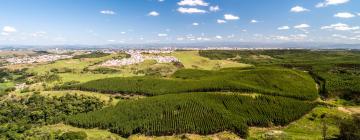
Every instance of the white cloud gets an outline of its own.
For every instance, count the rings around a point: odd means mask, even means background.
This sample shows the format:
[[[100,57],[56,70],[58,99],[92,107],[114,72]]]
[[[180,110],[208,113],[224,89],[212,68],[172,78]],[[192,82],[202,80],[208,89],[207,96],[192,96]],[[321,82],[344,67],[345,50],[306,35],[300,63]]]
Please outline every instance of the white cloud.
[[[199,24],[200,23],[195,23],[197,22],[191,24],[194,26],[198,26]]]
[[[126,34],[126,32],[121,32],[121,34]]]
[[[109,42],[115,42],[117,40],[106,40]]]
[[[39,31],[39,32],[32,33],[31,36],[36,37],[44,37],[47,33],[43,31]]]
[[[111,15],[115,15],[116,13],[116,12],[109,10],[104,10],[99,12],[102,14]]]
[[[186,14],[184,13],[188,14],[201,13],[206,13],[206,11],[201,9],[195,8],[189,8],[179,7],[178,10],[178,12]]]
[[[348,37],[344,35],[336,34],[332,34],[332,37],[338,38],[347,39]]]
[[[351,0],[326,0],[323,2],[321,2],[316,5],[317,8],[326,7],[332,5],[337,5],[346,3],[350,1]]]
[[[159,16],[160,14],[159,13],[155,11],[152,11],[148,13],[148,16]]]
[[[335,13],[334,17],[341,18],[351,18],[355,17],[355,15],[351,13],[345,12],[341,12],[336,14]]]
[[[1,35],[6,36],[8,36],[10,34],[6,32],[1,32]]]
[[[311,26],[307,24],[301,24],[299,25],[294,26],[295,29],[300,29],[309,28]]]
[[[177,40],[179,41],[183,41],[185,39],[182,37],[178,37]]]
[[[164,33],[159,33],[158,36],[161,37],[167,37],[169,35]]]
[[[298,41],[306,39],[308,36],[305,34],[293,34],[295,35],[281,36],[270,36],[270,39],[284,41]]]
[[[271,38],[274,40],[278,40],[287,41],[292,40],[287,36],[272,36]]]
[[[298,13],[301,12],[305,12],[310,11],[310,10],[300,6],[296,6],[292,8],[291,8],[290,12]]]
[[[158,2],[164,2],[166,0],[158,0]]]
[[[211,6],[209,7],[209,11],[214,12],[216,12],[220,10],[219,6],[215,5],[217,6]]]
[[[223,37],[219,35],[218,35],[214,38],[218,39],[222,39]]]
[[[291,28],[288,26],[282,26],[277,28],[279,30],[289,30]]]
[[[252,23],[258,23],[259,21],[252,19],[254,20],[249,21]]]
[[[219,19],[218,18],[217,23],[222,24],[226,23],[226,21],[221,19]]]
[[[4,26],[3,28],[3,32],[8,33],[10,33],[17,32],[16,28],[15,28],[11,26]]]
[[[229,35],[228,34],[227,38],[234,38],[236,36],[233,34]]]
[[[357,13],[358,16],[360,16],[360,13]]]
[[[209,4],[202,0],[183,0],[179,2],[178,1],[178,5],[183,6],[208,6]]]
[[[358,26],[356,26],[352,27],[346,24],[340,23],[336,23],[338,24],[332,24],[328,26],[322,26],[321,29],[326,30],[326,29],[328,30],[332,30],[345,31],[356,30],[360,29],[360,27]]]
[[[360,35],[354,36],[347,36],[339,34],[332,34],[332,37],[341,39],[356,40],[360,40]]]
[[[56,42],[66,42],[67,40],[65,37],[59,36],[52,39],[52,40]]]
[[[240,17],[230,14],[225,14],[224,17],[225,20],[236,20],[240,19]]]

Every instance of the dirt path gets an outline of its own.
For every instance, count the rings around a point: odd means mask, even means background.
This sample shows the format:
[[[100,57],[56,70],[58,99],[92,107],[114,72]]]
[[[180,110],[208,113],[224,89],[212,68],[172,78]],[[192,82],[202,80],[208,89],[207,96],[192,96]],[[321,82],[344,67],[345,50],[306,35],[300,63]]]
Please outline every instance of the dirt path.
[[[349,114],[360,114],[360,106],[351,106],[349,107],[338,107],[338,110],[342,111]]]

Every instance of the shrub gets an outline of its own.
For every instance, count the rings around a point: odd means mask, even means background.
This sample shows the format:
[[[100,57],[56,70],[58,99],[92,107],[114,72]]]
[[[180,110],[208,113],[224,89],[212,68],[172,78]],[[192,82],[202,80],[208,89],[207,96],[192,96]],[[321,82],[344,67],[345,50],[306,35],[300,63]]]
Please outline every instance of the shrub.
[[[61,135],[60,140],[86,140],[87,136],[88,135],[84,132],[83,131],[77,132],[69,131],[71,132],[67,132]]]
[[[358,115],[354,115],[352,120],[346,120],[341,123],[340,128],[340,134],[339,139],[344,140],[360,140],[360,114],[356,114]]]

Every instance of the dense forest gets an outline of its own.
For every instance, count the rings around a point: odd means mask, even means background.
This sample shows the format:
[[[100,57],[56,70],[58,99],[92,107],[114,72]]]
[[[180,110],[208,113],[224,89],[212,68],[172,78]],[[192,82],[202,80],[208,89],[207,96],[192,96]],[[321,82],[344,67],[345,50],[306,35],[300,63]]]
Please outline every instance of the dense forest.
[[[24,139],[26,135],[31,128],[35,126],[39,126],[48,124],[52,124],[61,122],[66,116],[80,113],[84,113],[93,111],[98,110],[104,107],[104,102],[99,100],[98,98],[80,95],[72,95],[68,94],[64,96],[60,97],[46,97],[37,93],[35,93],[28,97],[16,97],[8,99],[4,99],[0,101],[0,139],[15,139],[13,140]]]

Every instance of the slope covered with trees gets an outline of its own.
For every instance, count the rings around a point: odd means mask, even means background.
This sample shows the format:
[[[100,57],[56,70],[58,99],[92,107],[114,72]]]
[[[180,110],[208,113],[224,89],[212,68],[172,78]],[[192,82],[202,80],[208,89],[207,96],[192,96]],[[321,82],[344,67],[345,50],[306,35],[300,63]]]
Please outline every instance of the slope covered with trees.
[[[344,99],[350,100],[357,104],[360,104],[360,51],[356,50],[322,50],[318,51],[310,50],[270,50],[248,51],[237,51],[215,50],[209,50],[207,51],[200,51],[199,53],[201,56],[216,60],[230,59],[237,62],[253,64],[257,66],[279,66],[289,68],[294,68],[309,71],[314,78],[321,86],[320,94],[321,94],[325,97],[331,98],[339,96]]]
[[[185,69],[177,72],[170,78],[139,77],[117,78],[112,78],[102,79],[80,84],[70,85],[65,85],[59,88],[66,89],[74,89],[110,93],[139,94],[152,96],[175,93],[194,92],[232,91],[237,92],[258,93],[288,97],[305,100],[315,100],[318,96],[314,80],[305,72],[276,68],[270,68],[240,69],[225,69],[218,71],[192,70]]]
[[[184,94],[171,94],[152,97],[140,100],[119,102],[116,106],[97,111],[68,117],[67,123],[78,127],[110,129],[110,131],[126,137],[132,134],[140,133],[150,135],[170,135],[176,133],[188,133],[209,134],[226,130],[234,132],[241,136],[247,136],[247,126],[261,126],[284,125],[299,118],[314,107],[313,103],[282,97],[261,95],[255,96],[245,96],[237,94],[211,93],[188,93]]]

